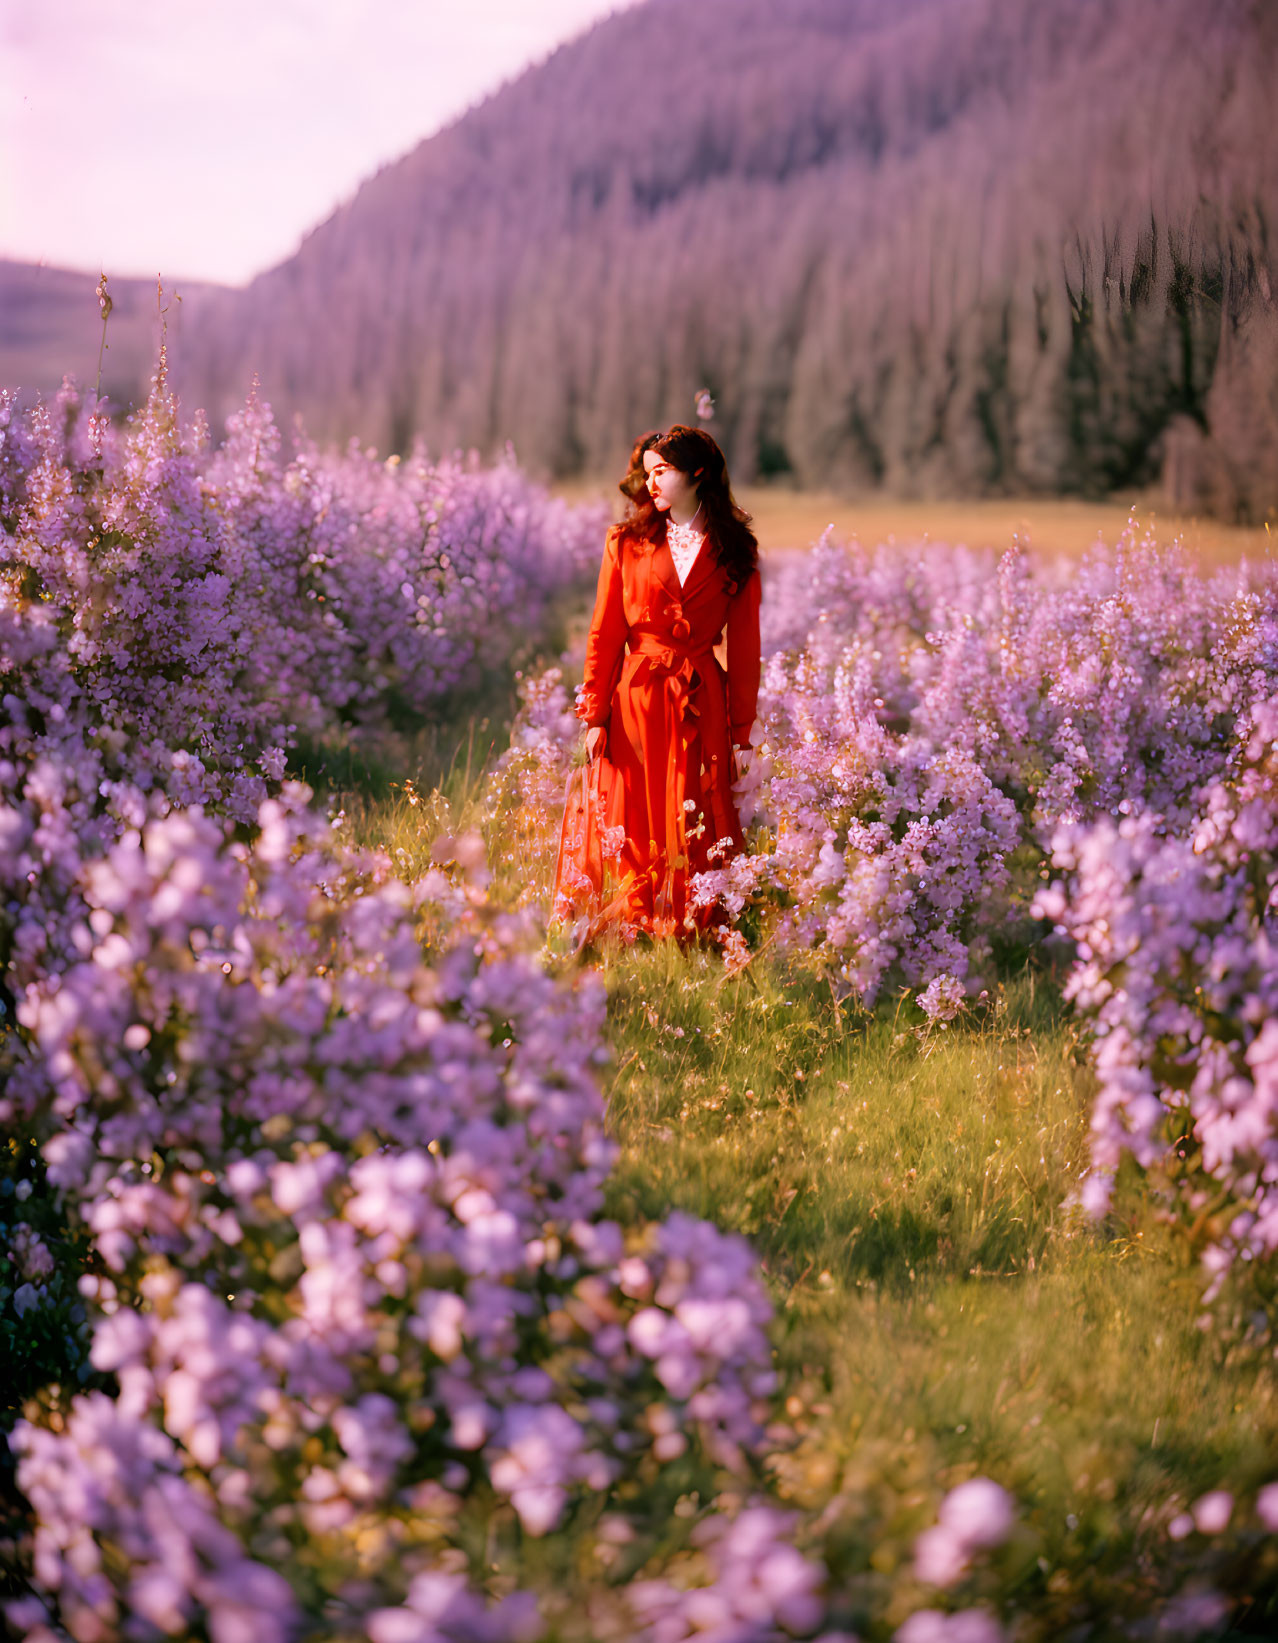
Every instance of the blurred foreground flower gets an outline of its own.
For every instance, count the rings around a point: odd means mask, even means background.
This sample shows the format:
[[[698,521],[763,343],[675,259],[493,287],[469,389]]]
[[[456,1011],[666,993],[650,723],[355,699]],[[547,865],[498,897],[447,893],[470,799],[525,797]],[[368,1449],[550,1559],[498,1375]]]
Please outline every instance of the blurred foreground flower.
[[[958,1486],[944,1498],[938,1514],[938,1524],[920,1534],[915,1543],[915,1571],[921,1580],[936,1587],[949,1588],[961,1580],[977,1551],[992,1549],[1001,1544],[1011,1532],[1015,1518],[1013,1498],[1000,1486],[986,1477],[976,1477]]]

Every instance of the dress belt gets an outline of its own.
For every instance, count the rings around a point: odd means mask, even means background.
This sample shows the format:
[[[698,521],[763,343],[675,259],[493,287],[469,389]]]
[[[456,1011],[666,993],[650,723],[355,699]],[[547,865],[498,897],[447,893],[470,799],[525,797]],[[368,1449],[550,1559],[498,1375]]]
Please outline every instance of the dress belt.
[[[667,674],[667,690],[680,719],[697,716],[698,710],[692,700],[692,692],[699,680],[698,664],[714,660],[713,645],[691,650],[658,634],[644,632],[630,635],[631,653],[641,658],[641,665],[635,669],[635,676],[654,673]]]

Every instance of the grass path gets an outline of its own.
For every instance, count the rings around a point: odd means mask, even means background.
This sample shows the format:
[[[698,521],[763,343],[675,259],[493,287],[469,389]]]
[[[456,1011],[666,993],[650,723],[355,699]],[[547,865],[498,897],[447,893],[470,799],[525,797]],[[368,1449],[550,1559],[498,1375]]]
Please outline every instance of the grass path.
[[[744,979],[726,980],[716,955],[664,946],[606,953],[593,965],[607,988],[610,1062],[600,1073],[619,1153],[608,1210],[626,1225],[682,1209],[751,1239],[773,1295],[782,1423],[769,1488],[800,1513],[795,1536],[823,1555],[848,1595],[847,1624],[869,1643],[885,1643],[908,1612],[938,1599],[911,1574],[914,1539],[933,1522],[944,1490],[982,1473],[1014,1492],[1022,1516],[1012,1541],[954,1594],[1016,1617],[1015,1643],[1130,1637],[1164,1592],[1215,1588],[1230,1593],[1236,1638],[1278,1634],[1278,1547],[1271,1536],[1171,1537],[1169,1526],[1209,1490],[1226,1489],[1244,1503],[1278,1474],[1278,1390],[1272,1355],[1201,1324],[1201,1280],[1134,1180],[1122,1183],[1113,1215],[1099,1227],[1065,1205],[1085,1166],[1093,1085],[1085,1042],[1051,979],[1033,972],[1005,977],[988,1016],[927,1032],[917,1011],[886,1004],[870,1017],[847,1008],[802,963],[764,954]],[[480,819],[478,786],[459,780],[412,806],[402,792],[349,801],[348,820],[357,836],[386,845],[409,875],[426,867],[431,836]],[[497,830],[489,838],[496,900],[506,906],[547,888],[549,852]]]
[[[610,1120],[622,1149],[611,1205],[623,1221],[680,1207],[747,1235],[761,1255],[778,1308],[777,1347],[799,1446],[778,1465],[777,1488],[821,1526],[827,1556],[871,1612],[910,1559],[914,1536],[931,1521],[939,1491],[980,1472],[1013,1490],[1024,1512],[1019,1533],[985,1581],[1034,1617],[1026,1636],[1096,1635],[1148,1608],[1177,1555],[1213,1563],[1210,1547],[1170,1541],[1168,1521],[1211,1488],[1245,1494],[1269,1480],[1278,1456],[1278,1399],[1270,1362],[1199,1327],[1201,1285],[1134,1190],[1107,1226],[1097,1228],[1063,1205],[1085,1164],[1091,1077],[1074,1026],[1050,989],[1030,975],[1008,981],[997,1018],[930,1034],[886,1010],[869,1020],[835,1010],[828,991],[805,976],[765,970],[755,987],[718,981],[713,958],[667,952],[618,959],[607,970],[614,1063],[608,1078]],[[1259,1567],[1216,1571],[1216,1578],[1260,1595],[1269,1576]]]

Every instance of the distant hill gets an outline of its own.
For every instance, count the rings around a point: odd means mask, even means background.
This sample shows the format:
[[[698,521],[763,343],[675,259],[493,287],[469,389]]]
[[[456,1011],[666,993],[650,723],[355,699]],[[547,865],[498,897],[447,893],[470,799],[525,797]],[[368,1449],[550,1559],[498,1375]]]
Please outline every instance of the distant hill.
[[[109,278],[107,289],[112,301],[104,351],[100,306],[95,290],[100,275],[0,259],[0,386],[19,391],[25,400],[56,393],[65,374],[74,375],[83,387],[96,385],[100,353],[103,393],[122,410],[135,406],[144,395],[156,361],[160,328],[156,282],[149,280]],[[181,283],[182,304],[166,285],[167,329],[171,343],[181,342],[182,308],[188,293],[209,294],[215,286]]]
[[[615,469],[637,429],[692,415],[694,390],[709,385],[736,475],[912,493],[1099,492],[1165,479],[1180,501],[1248,517],[1278,506],[1278,270],[1273,236],[1278,220],[1278,6],[1271,0],[697,0],[649,0],[604,21],[369,181],[284,263],[241,290],[193,302],[181,364],[191,393],[217,415],[241,399],[255,370],[280,412],[300,411],[316,436],[402,450],[418,434],[432,447],[514,445],[526,464],[557,474]]]

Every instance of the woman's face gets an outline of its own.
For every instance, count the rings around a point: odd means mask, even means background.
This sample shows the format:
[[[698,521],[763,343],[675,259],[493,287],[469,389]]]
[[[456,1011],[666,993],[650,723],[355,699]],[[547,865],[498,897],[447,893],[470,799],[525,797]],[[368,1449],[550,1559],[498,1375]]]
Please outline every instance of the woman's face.
[[[654,449],[643,453],[643,462],[647,480],[647,487],[655,507],[663,513],[674,507],[695,507],[697,500],[696,485],[691,477],[673,466]]]

